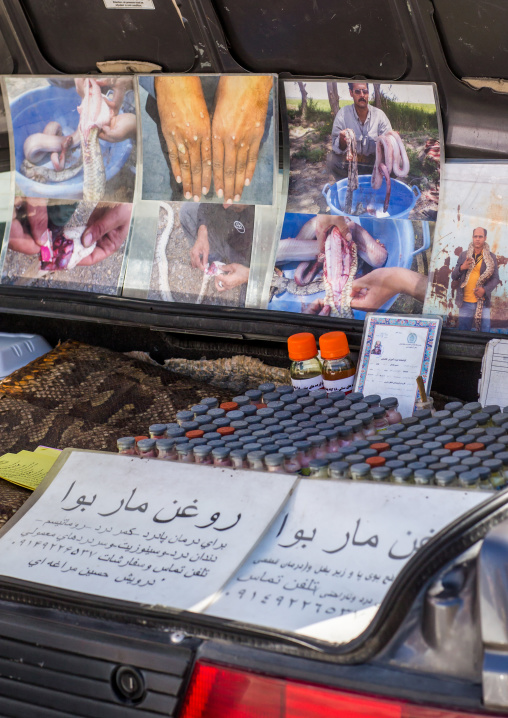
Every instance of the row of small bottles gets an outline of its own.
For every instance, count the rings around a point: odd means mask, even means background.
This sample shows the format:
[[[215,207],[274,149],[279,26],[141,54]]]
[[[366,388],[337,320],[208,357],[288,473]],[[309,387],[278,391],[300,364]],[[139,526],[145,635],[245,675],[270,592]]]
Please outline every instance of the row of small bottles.
[[[331,395],[336,392],[341,391],[347,394],[352,391],[356,372],[356,366],[350,354],[347,338],[344,332],[335,331],[322,334],[319,339],[319,344],[321,359],[319,357],[315,338],[313,334],[306,332],[295,334],[288,338],[288,355],[292,362],[290,369],[291,381],[294,388],[307,388],[311,391],[323,388]]]
[[[289,386],[276,387],[268,383],[218,406],[217,398],[209,397],[187,411],[178,412],[176,423],[151,425],[150,430],[151,439],[122,438],[117,442],[120,453],[173,461],[275,472],[302,473],[313,478],[345,478],[420,484],[429,483],[450,486],[497,488],[504,486],[508,477],[508,412],[497,406],[482,407],[478,402],[451,402],[441,411],[419,410],[411,417],[401,419],[395,398],[381,399],[376,395],[364,397],[361,393],[353,393],[346,398],[338,392],[332,401],[323,390],[294,389]]]
[[[211,463],[213,457],[221,458],[219,450],[210,457],[208,449],[253,450],[262,450],[267,455],[285,448],[285,455],[292,453],[287,450],[294,445],[301,454],[299,468],[307,468],[311,458],[322,458],[328,453],[333,453],[355,441],[375,436],[377,430],[401,420],[395,397],[381,400],[378,395],[364,397],[361,393],[351,394],[346,398],[343,392],[334,392],[333,399],[328,397],[326,390],[317,390],[309,394],[308,389],[294,389],[288,385],[276,387],[269,382],[219,406],[216,397],[209,397],[187,411],[181,411],[176,414],[177,423],[155,424],[149,427],[150,437],[123,437],[117,441],[119,452],[127,455],[202,463]]]

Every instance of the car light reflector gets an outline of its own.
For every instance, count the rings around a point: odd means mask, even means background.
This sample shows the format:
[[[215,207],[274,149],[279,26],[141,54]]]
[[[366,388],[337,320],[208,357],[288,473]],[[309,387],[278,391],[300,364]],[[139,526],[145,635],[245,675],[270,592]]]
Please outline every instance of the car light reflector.
[[[310,684],[271,677],[198,661],[193,673],[180,718],[483,718],[478,714],[450,711],[367,695],[357,694]]]

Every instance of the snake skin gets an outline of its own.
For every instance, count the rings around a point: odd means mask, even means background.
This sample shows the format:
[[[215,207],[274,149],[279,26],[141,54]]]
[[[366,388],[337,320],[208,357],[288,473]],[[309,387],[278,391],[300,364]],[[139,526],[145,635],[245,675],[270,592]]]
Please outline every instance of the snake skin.
[[[39,444],[61,449],[68,447],[110,451],[116,451],[116,439],[121,436],[147,434],[149,424],[174,421],[176,412],[197,403],[206,396],[215,395],[222,401],[231,399],[231,391],[212,387],[207,383],[198,381],[108,350],[69,340],[0,382],[0,454],[35,449]],[[0,527],[20,508],[31,492],[0,479]]]

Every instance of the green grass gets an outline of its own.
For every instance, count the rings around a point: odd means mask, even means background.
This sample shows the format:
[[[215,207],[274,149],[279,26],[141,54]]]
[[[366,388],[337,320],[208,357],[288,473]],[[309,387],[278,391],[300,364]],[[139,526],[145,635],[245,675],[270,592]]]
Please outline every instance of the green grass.
[[[326,156],[326,150],[319,148],[312,148],[311,139],[306,139],[302,148],[294,153],[293,157],[299,159],[304,159],[309,162],[314,163],[322,162]]]
[[[407,103],[395,102],[383,96],[382,101],[382,108],[391,122],[393,128],[400,132],[423,131],[437,130],[437,117],[434,105],[425,103]],[[332,117],[330,105],[327,100],[317,100],[309,99],[307,105],[307,123],[311,124],[315,122],[327,122]],[[288,116],[290,120],[296,120],[301,114],[301,99],[287,99]],[[349,100],[340,100],[340,108],[353,103]]]

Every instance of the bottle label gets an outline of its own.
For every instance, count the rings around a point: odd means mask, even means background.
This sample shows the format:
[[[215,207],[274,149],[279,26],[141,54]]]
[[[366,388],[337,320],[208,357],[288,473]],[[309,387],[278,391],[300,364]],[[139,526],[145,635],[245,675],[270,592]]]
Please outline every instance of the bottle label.
[[[347,394],[352,392],[355,378],[354,373],[352,376],[341,379],[333,380],[329,380],[323,379],[323,385],[329,395],[337,391],[341,391]]]
[[[309,390],[309,392],[323,388],[323,380],[321,374],[311,378],[303,379],[291,379],[292,386],[296,389],[304,388]]]

